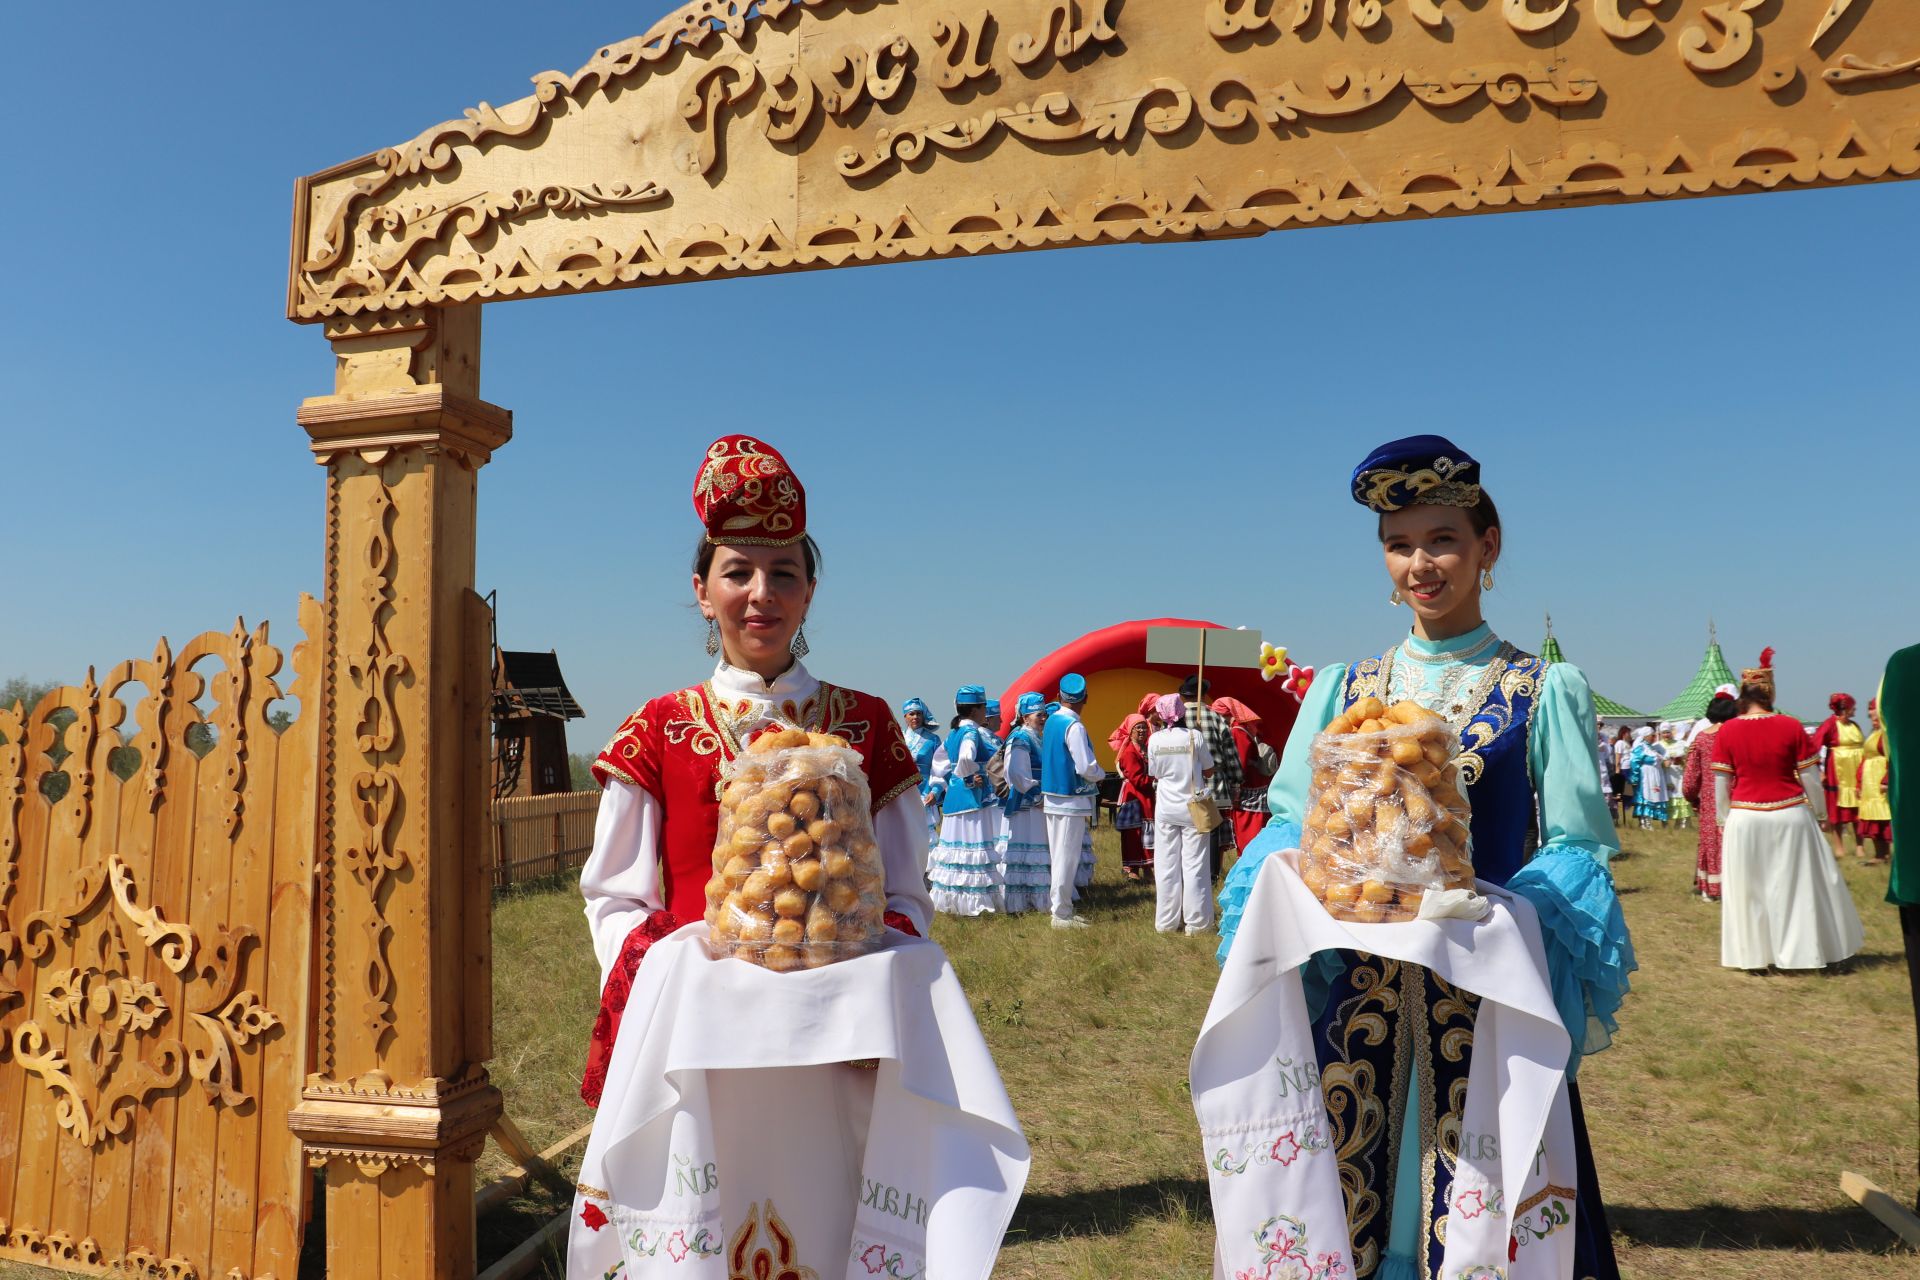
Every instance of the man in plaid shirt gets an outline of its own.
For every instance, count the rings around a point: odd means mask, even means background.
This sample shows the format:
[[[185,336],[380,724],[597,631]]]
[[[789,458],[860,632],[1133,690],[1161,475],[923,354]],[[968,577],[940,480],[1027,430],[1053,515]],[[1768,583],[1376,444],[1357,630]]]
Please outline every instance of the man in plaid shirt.
[[[1200,732],[1216,764],[1208,784],[1208,792],[1220,807],[1222,814],[1230,814],[1237,800],[1242,781],[1242,773],[1230,719],[1212,710],[1210,685],[1190,676],[1183,684],[1180,691],[1187,704],[1187,726]],[[1219,876],[1226,848],[1231,846],[1233,835],[1231,822],[1223,822],[1212,834],[1212,873],[1215,878]]]

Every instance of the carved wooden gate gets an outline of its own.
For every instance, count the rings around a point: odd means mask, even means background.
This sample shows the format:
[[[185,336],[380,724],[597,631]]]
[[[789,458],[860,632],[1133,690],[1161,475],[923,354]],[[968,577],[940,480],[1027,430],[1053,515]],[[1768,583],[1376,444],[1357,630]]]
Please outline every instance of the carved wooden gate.
[[[307,709],[290,723],[274,708],[283,653],[238,622],[230,633],[204,633],[175,654],[163,640],[150,660],[122,662],[101,679],[55,690],[33,708],[0,708],[0,1256],[86,1273],[206,1280],[293,1280],[301,1238],[301,1149],[286,1123],[306,1070],[316,792],[316,653],[297,647],[287,694]],[[319,608],[310,598],[301,607],[302,628],[316,636]]]

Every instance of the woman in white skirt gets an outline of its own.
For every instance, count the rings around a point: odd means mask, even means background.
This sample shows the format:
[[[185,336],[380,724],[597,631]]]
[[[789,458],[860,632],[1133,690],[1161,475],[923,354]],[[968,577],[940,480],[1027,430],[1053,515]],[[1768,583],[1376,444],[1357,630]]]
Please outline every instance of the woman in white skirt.
[[[1000,868],[1007,914],[1047,909],[1052,872],[1041,793],[1040,742],[1046,716],[1042,694],[1027,691],[1018,698],[1015,727],[1007,739],[1005,772],[1009,790],[1004,800],[1005,835],[1000,852]]]
[[[944,747],[951,766],[942,801],[942,822],[938,843],[929,851],[928,888],[937,912],[967,916],[1006,911],[997,836],[999,803],[985,769],[997,748],[983,726],[987,700],[983,686],[973,685],[960,687],[955,697],[957,715]]]
[[[1818,750],[1799,722],[1774,712],[1771,667],[1746,670],[1741,691],[1742,714],[1719,727],[1713,745],[1717,820],[1722,824],[1723,966],[1747,970],[1822,968],[1853,956],[1863,945],[1863,928],[1849,892],[1822,837],[1800,774],[1818,763]]]
[[[1183,926],[1188,935],[1205,932],[1213,923],[1210,837],[1194,827],[1188,803],[1204,791],[1215,764],[1201,732],[1186,726],[1185,701],[1177,694],[1166,694],[1156,704],[1156,715],[1163,726],[1147,740],[1148,770],[1155,783],[1155,825],[1156,931],[1167,934]]]

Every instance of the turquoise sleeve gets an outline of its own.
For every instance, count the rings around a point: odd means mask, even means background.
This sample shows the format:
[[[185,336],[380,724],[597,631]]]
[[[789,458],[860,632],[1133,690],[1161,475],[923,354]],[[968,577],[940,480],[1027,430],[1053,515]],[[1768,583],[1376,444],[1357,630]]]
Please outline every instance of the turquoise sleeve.
[[[1591,692],[1583,673],[1565,663],[1549,667],[1533,711],[1528,760],[1540,803],[1542,848],[1505,886],[1527,898],[1539,915],[1553,995],[1574,1046],[1568,1066],[1569,1079],[1576,1075],[1581,1056],[1606,1048],[1617,1027],[1616,1014],[1630,988],[1629,976],[1638,966],[1608,866],[1619,841],[1600,787],[1591,741],[1596,723]]]

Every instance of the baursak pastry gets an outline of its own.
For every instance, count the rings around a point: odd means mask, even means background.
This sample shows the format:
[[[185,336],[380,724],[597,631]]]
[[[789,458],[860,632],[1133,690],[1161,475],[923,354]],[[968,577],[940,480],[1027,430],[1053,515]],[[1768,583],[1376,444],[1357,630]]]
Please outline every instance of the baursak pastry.
[[[1415,918],[1426,890],[1470,888],[1475,884],[1468,839],[1470,809],[1457,783],[1453,763],[1458,739],[1449,723],[1412,701],[1389,706],[1377,698],[1365,698],[1335,718],[1312,743],[1309,811],[1302,830],[1300,876],[1333,917],[1353,923],[1398,922]]]
[[[857,754],[838,736],[777,729],[758,736],[735,762],[722,794],[706,913],[712,949],[781,973],[814,968],[873,950],[884,937],[885,877],[871,823],[870,795]]]

